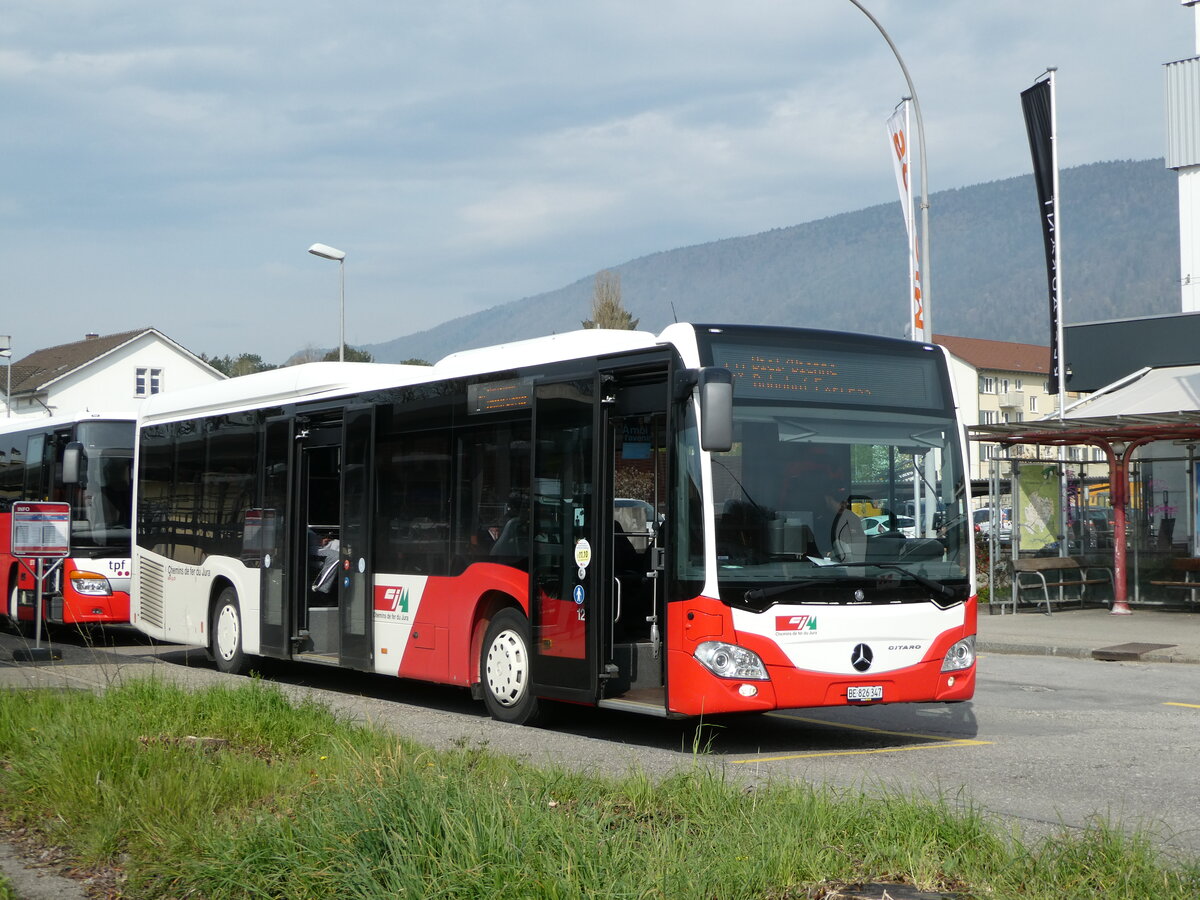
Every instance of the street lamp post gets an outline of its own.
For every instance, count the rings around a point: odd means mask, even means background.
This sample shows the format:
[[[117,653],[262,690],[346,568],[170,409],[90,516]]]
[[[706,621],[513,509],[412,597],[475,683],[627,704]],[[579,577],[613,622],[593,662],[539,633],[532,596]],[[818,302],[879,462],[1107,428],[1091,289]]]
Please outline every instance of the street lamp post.
[[[322,258],[333,260],[339,262],[340,282],[339,330],[338,358],[340,363],[344,361],[345,336],[344,331],[344,266],[345,252],[321,243],[315,243],[308,249],[309,253]]]
[[[6,391],[5,395],[6,407],[6,418],[11,416],[11,335],[0,335],[0,357],[4,357],[7,361],[6,370]]]
[[[926,160],[925,134],[921,109],[916,90],[905,63],[892,39],[879,21],[857,0],[850,0],[876,27],[887,42],[900,66],[913,101],[919,145],[921,194],[921,226],[920,269],[923,322],[923,341],[931,344],[933,333],[931,319],[928,220],[928,211],[929,207]]]

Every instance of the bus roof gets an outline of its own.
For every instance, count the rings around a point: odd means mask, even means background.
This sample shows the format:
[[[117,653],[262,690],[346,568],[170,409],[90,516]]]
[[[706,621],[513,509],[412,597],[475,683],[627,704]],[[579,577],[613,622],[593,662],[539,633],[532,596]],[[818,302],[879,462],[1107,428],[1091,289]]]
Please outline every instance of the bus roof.
[[[599,356],[652,347],[659,343],[659,338],[650,332],[606,329],[583,329],[487,347],[456,352],[443,357],[434,367],[437,378],[447,378],[501,371],[511,368],[593,356]]]
[[[49,415],[25,415],[0,418],[0,435],[35,430],[52,430],[81,422],[98,421],[126,421],[133,422],[137,417],[137,413],[131,410],[93,412],[89,410],[84,410],[72,415],[61,414]]]
[[[218,410],[234,411],[302,399],[312,399],[430,381],[432,369],[426,366],[365,363],[313,362],[246,375],[210,384],[153,395],[143,402],[139,419],[144,423],[196,415]]]
[[[367,363],[314,362],[232,378],[222,382],[155,395],[143,401],[140,417],[142,424],[186,418],[221,410],[231,412],[299,400],[311,400],[509,370],[518,367],[646,349],[663,342],[652,333],[641,331],[594,329],[575,331],[449,354],[432,366]]]

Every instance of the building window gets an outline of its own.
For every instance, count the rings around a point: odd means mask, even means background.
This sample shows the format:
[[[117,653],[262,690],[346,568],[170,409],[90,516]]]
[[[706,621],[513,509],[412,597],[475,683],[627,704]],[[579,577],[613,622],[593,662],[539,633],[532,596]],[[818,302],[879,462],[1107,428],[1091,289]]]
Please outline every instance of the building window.
[[[995,379],[990,376],[980,376],[979,382],[980,386],[980,393],[988,394],[992,394],[996,392]]]
[[[1015,390],[1022,390],[1023,385],[1022,384],[1022,379],[1015,379]]]
[[[992,410],[981,410],[980,413],[981,420],[980,424],[986,425],[995,423],[996,412]]]
[[[1024,422],[1024,413],[1019,410],[1016,414],[1016,423],[1020,423]]]
[[[135,397],[145,397],[162,392],[162,382],[163,368],[137,367],[135,377]]]
[[[1029,398],[1029,412],[1034,413],[1038,411],[1037,406],[1037,396],[1032,394]]]
[[[979,458],[982,463],[997,457],[997,446],[993,444],[981,443],[979,445]]]

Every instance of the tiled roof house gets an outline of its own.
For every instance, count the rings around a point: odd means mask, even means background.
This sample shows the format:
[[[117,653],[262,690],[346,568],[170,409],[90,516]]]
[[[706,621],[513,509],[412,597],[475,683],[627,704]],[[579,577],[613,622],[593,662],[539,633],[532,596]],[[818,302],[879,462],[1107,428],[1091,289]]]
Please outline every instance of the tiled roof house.
[[[145,328],[109,335],[88,334],[83,340],[38,350],[13,362],[4,384],[12,416],[67,414],[77,410],[106,411],[133,411],[141,398],[167,390],[223,380],[225,376],[155,328]]]

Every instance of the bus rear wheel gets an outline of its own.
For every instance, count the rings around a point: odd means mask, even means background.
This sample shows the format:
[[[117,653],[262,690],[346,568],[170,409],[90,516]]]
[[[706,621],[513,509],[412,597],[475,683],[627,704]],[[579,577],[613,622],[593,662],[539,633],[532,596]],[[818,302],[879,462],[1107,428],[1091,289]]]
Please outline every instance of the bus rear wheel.
[[[244,674],[247,668],[247,659],[243,649],[240,609],[236,590],[228,585],[221,591],[214,608],[210,634],[211,642],[210,651],[219,671],[229,674]]]
[[[515,609],[507,608],[498,612],[489,623],[481,649],[480,676],[485,704],[490,715],[498,720],[515,724],[533,724],[539,719],[541,712],[538,699],[534,696],[530,682],[531,665],[529,624],[525,616]]]

